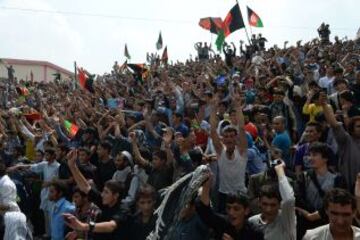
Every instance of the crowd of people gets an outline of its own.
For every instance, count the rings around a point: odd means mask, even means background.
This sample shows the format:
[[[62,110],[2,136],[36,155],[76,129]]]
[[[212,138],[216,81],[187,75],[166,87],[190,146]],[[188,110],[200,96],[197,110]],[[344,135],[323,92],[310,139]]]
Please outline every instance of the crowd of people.
[[[138,75],[124,65],[115,64],[110,75],[99,76],[93,81],[92,91],[81,87],[74,81],[35,82],[16,79],[16,71],[9,69],[9,78],[2,81],[0,87],[0,233],[5,240],[20,239],[104,239],[145,240],[154,229],[158,216],[154,211],[163,200],[159,193],[201,165],[207,165],[211,170],[196,197],[181,209],[172,240],[229,240],[250,239],[285,240],[306,239],[360,239],[359,203],[360,193],[360,40],[341,40],[336,37],[334,42],[316,39],[291,46],[265,48],[265,37],[254,37],[252,44],[245,46],[242,40],[238,52],[234,43],[224,45],[223,58],[211,50],[211,45],[196,44],[199,56],[182,63],[168,64],[156,57],[147,63],[146,74]],[[319,31],[330,33],[325,24]]]

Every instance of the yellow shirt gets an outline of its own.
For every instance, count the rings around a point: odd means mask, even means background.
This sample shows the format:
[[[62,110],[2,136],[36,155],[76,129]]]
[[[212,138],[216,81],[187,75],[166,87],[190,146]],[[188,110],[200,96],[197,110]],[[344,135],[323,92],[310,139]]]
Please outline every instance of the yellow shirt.
[[[312,104],[307,104],[305,103],[303,107],[303,114],[308,115],[310,119],[309,122],[314,122],[315,120],[315,116],[319,113],[323,112],[323,108],[322,106],[311,103]]]

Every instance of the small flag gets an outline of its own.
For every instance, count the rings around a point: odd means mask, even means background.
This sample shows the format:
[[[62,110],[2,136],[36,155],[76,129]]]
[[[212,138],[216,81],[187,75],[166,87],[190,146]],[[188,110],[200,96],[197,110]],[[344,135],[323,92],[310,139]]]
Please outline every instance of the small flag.
[[[127,59],[131,59],[131,57],[128,50],[127,45],[128,44],[125,44],[124,55]]]
[[[16,89],[18,93],[19,94],[23,96],[28,96],[30,94],[29,90],[25,87],[17,87]]]
[[[260,18],[253,10],[248,7],[247,6],[248,16],[248,21],[250,26],[257,27],[263,27],[263,24]]]
[[[217,46],[217,50],[220,51],[221,51],[223,45],[225,41],[225,36],[224,31],[222,28],[218,33],[217,38],[215,44]]]
[[[156,46],[157,50],[158,50],[162,49],[163,45],[163,42],[161,32],[159,34],[158,40],[156,44]]]
[[[95,92],[93,87],[94,75],[89,74],[87,71],[82,68],[78,68],[77,70],[78,74],[77,78],[79,82],[79,84],[82,88],[87,90],[92,93],[94,93]]]
[[[145,66],[145,64],[127,64],[128,67],[132,70],[133,74],[134,77],[136,81],[140,81],[142,84],[149,71]]]
[[[167,45],[164,49],[161,59],[162,62],[167,63],[168,59],[168,56]]]
[[[73,138],[77,133],[79,129],[80,128],[76,125],[67,120],[65,120],[64,123],[65,128],[67,131],[70,137]]]
[[[201,18],[199,22],[199,25],[203,28],[210,31],[212,33],[217,34],[220,29],[222,28],[223,22],[221,18],[217,17],[208,17],[206,18]]]
[[[82,68],[78,68],[78,77],[79,83],[82,88],[85,88],[87,77],[86,73],[85,72]]]
[[[35,112],[31,113],[23,114],[23,115],[30,124],[32,124],[34,121],[42,119],[42,118],[41,114],[37,112]]]
[[[224,26],[224,28],[223,26],[225,38],[233,32],[237,30],[245,27],[245,26],[241,12],[238,4],[236,4],[230,11],[227,15],[223,22]]]

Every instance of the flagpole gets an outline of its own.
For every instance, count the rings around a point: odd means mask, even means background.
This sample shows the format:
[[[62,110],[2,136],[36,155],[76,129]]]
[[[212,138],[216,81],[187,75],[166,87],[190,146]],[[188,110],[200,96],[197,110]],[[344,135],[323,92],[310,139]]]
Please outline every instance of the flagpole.
[[[245,22],[244,23],[244,27],[246,34],[247,39],[250,45],[252,45],[249,37]],[[236,2],[240,10],[241,13],[241,9],[240,6],[238,2],[238,0],[236,0]]]
[[[73,85],[73,90],[75,90],[75,88],[77,80],[77,64],[75,60],[74,63],[74,75],[75,73]]]

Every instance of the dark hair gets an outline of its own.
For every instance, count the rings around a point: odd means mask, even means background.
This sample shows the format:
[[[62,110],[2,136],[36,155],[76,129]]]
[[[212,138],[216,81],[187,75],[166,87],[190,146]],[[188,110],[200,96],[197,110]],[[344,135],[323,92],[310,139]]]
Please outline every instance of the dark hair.
[[[119,200],[122,199],[124,194],[125,188],[123,184],[121,182],[113,180],[109,180],[105,182],[104,187],[106,187],[114,194],[119,194]]]
[[[50,184],[49,186],[53,186],[56,190],[57,191],[62,193],[62,196],[66,195],[67,191],[67,185],[64,183],[58,180],[53,180]]]
[[[308,122],[306,125],[306,127],[314,127],[318,133],[322,133],[322,127],[319,123],[315,122]]]
[[[7,168],[5,164],[1,162],[0,163],[0,176],[4,176],[6,174],[6,170]]]
[[[80,189],[80,188],[76,186],[73,190],[73,194],[78,193],[82,196],[80,197],[88,197],[88,194],[87,194]]]
[[[61,143],[57,145],[57,149],[58,148],[63,152],[68,152],[69,151],[69,147],[65,144],[63,143]]]
[[[276,184],[265,184],[267,185],[263,185],[260,189],[260,193],[259,196],[260,198],[264,197],[271,198],[276,198],[280,203],[281,201],[281,196],[279,190],[279,186]]]
[[[236,134],[238,133],[237,129],[233,126],[232,125],[228,125],[226,126],[222,129],[221,134],[222,135],[226,133],[234,132]]]
[[[232,204],[237,203],[241,205],[245,208],[248,208],[249,206],[249,200],[248,196],[241,193],[230,193],[229,195],[228,193],[226,200],[226,204]]]
[[[92,152],[88,149],[90,148],[85,147],[81,147],[77,150],[80,152],[80,151],[85,152],[89,157],[91,153]]]
[[[339,97],[349,102],[353,102],[354,98],[353,92],[349,90],[345,90],[339,93]]]
[[[175,112],[174,115],[175,116],[179,118],[180,118],[181,122],[183,119],[183,115],[179,112]]]
[[[333,83],[333,84],[335,87],[340,84],[343,84],[348,85],[348,82],[344,79],[335,79]]]
[[[327,209],[328,209],[329,205],[329,203],[339,204],[343,206],[346,205],[350,204],[353,210],[355,210],[357,206],[356,205],[356,200],[352,195],[351,193],[343,189],[335,188],[333,188],[327,192],[324,198],[324,208]]]
[[[54,156],[56,152],[54,148],[46,148],[44,152],[49,154],[53,156],[53,154]]]
[[[157,157],[161,160],[166,160],[167,158],[167,156],[166,151],[162,150],[158,150],[160,151],[155,151],[153,154],[154,157]]]
[[[110,153],[112,149],[112,147],[111,143],[107,142],[109,141],[103,141],[105,142],[101,142],[99,145],[103,148],[105,149]]]
[[[326,143],[318,142],[313,142],[309,147],[309,152],[312,153],[317,153],[321,154],[322,158],[329,160],[330,156],[330,149],[327,145]]]
[[[356,117],[352,117],[350,120],[348,127],[350,133],[351,133],[355,130],[354,129],[356,122],[359,122],[360,120],[360,116],[354,116]]]
[[[135,198],[136,202],[140,199],[143,198],[150,198],[154,200],[158,199],[157,198],[157,193],[155,189],[151,185],[147,184],[143,185],[145,186],[140,187],[137,193]]]

